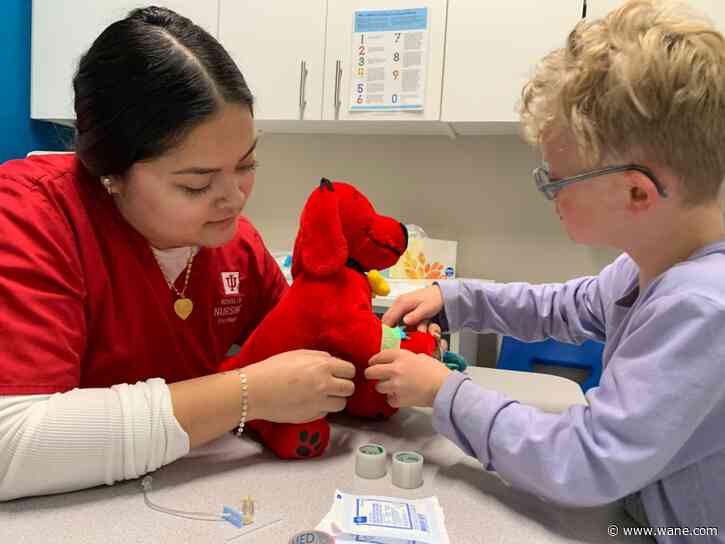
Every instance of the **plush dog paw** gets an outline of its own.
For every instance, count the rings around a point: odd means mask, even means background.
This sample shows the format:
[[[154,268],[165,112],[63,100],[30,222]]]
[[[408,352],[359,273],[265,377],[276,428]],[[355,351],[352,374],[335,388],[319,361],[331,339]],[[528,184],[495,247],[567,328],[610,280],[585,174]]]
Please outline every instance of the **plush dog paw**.
[[[329,445],[330,429],[328,422],[323,418],[309,423],[301,424],[284,424],[274,423],[267,427],[261,434],[262,441],[281,459],[303,459],[316,457],[321,455]]]
[[[321,436],[319,430],[311,433],[306,430],[300,431],[298,436],[299,440],[299,444],[295,451],[299,458],[312,457],[320,455],[322,447],[322,443],[320,440]]]

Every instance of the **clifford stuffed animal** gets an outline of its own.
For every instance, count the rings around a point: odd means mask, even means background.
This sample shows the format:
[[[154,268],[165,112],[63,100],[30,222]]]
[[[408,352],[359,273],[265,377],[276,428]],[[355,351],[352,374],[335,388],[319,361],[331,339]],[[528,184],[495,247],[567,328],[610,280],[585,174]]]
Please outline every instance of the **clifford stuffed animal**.
[[[302,212],[292,258],[293,284],[244,344],[238,354],[225,360],[219,369],[228,370],[243,367],[280,353],[300,349],[322,350],[356,365],[355,392],[348,400],[346,412],[355,416],[374,419],[386,419],[397,411],[388,404],[386,396],[375,391],[375,383],[364,378],[364,371],[370,358],[383,349],[394,347],[431,355],[437,347],[437,339],[428,333],[384,327],[372,308],[372,286],[381,280],[377,270],[394,266],[407,247],[407,231],[404,225],[392,218],[377,214],[366,197],[352,185],[323,179],[310,196]],[[257,431],[265,445],[281,458],[295,459],[319,456],[329,444],[330,428],[325,418],[303,424],[285,424],[259,420],[247,422],[247,427]]]

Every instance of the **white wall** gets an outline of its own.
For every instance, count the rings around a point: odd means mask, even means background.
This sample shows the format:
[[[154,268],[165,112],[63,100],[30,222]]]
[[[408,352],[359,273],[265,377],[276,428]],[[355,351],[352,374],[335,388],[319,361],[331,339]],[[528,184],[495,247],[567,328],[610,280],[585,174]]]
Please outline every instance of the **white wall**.
[[[264,134],[257,156],[261,164],[254,194],[246,211],[261,233],[270,249],[291,249],[297,229],[299,214],[309,193],[323,176],[352,182],[364,191],[379,211],[409,223],[421,224],[430,237],[459,240],[458,276],[481,277],[502,281],[519,280],[535,282],[561,281],[578,275],[596,273],[617,255],[612,250],[594,249],[571,244],[551,205],[534,188],[531,172],[539,163],[539,154],[516,136],[461,137],[454,140],[435,136],[369,136]]]

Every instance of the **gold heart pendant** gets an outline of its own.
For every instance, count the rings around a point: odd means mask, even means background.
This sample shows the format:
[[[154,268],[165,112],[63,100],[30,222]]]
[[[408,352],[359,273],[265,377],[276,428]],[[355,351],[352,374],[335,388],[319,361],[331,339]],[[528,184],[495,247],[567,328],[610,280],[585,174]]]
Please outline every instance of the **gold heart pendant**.
[[[181,298],[176,300],[174,304],[174,310],[178,317],[184,320],[190,315],[193,309],[193,302],[188,298]]]

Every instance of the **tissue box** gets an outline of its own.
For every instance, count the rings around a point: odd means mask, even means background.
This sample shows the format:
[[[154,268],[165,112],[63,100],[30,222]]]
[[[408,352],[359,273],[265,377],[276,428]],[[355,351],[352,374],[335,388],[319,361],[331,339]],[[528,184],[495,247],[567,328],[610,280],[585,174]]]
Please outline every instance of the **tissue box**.
[[[407,250],[396,264],[389,269],[389,276],[394,279],[454,279],[456,274],[457,241],[441,240],[429,238],[411,238]]]

